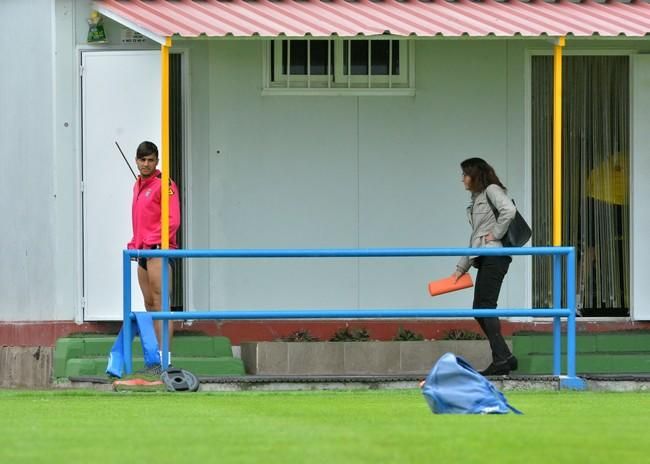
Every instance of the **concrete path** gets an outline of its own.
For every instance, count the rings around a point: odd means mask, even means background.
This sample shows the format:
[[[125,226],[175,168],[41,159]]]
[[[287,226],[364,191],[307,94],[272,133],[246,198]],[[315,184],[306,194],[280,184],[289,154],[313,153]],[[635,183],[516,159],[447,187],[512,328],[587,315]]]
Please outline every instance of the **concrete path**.
[[[260,376],[252,375],[248,376],[200,377],[200,391],[298,391],[321,390],[365,390],[388,389],[416,389],[423,376]],[[620,392],[641,391],[650,391],[650,375],[595,375],[580,377],[586,381],[588,391],[616,391]],[[499,376],[489,378],[499,390],[506,391],[538,390],[555,391],[560,390],[560,381],[558,377],[550,376]],[[54,388],[74,388],[112,391],[112,385],[108,378],[80,377],[56,383]]]

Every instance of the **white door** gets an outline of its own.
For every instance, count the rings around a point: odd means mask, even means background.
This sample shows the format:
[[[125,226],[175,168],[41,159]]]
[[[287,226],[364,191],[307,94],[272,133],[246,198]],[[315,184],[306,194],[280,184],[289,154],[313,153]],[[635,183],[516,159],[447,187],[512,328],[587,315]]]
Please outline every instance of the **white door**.
[[[650,56],[646,55],[631,56],[632,64],[632,90],[631,95],[632,103],[631,184],[631,225],[632,235],[631,239],[632,295],[632,302],[631,315],[634,320],[650,320],[650,288],[648,284],[650,277],[650,232],[650,209],[647,204],[650,197],[650,184],[648,180],[650,174]]]
[[[159,146],[161,105],[160,56],[159,51],[102,51],[82,53],[82,86],[83,231],[84,321],[122,320],[122,251],[131,237],[131,206],[134,178],[115,145],[117,140],[135,172],[135,151],[140,141],[149,140]],[[132,280],[133,310],[144,309],[136,274],[137,265],[132,262]]]

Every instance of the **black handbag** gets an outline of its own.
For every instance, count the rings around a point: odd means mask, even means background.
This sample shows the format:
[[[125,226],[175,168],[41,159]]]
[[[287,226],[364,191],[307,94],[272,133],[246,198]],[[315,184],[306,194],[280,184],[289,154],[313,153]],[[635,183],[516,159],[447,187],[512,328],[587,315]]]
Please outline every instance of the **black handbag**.
[[[517,209],[516,213],[510,224],[506,233],[501,240],[504,247],[520,247],[526,244],[530,239],[532,235],[532,230],[525,220],[521,215]],[[499,213],[486,194],[486,198],[497,220],[499,216]],[[511,200],[516,207],[514,200]]]

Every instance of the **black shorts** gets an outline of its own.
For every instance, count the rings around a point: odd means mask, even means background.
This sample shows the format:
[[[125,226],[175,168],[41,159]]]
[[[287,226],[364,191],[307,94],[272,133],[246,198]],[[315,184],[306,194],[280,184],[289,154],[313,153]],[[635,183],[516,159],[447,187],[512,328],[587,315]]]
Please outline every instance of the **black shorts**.
[[[151,258],[139,258],[137,259],[139,267],[144,268],[142,269],[147,270],[147,260]],[[154,250],[161,249],[161,244],[156,244],[158,245],[152,245],[144,249],[150,250]],[[168,259],[169,264],[171,264],[173,259],[169,258]]]

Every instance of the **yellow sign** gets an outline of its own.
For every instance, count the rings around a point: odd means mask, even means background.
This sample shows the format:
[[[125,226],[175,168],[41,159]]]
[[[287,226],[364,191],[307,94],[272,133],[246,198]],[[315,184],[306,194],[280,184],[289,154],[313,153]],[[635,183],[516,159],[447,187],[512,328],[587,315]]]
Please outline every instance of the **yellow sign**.
[[[628,203],[629,169],[629,160],[626,154],[617,153],[606,159],[592,170],[587,179],[586,191],[588,196],[600,201],[616,205],[624,205]]]

